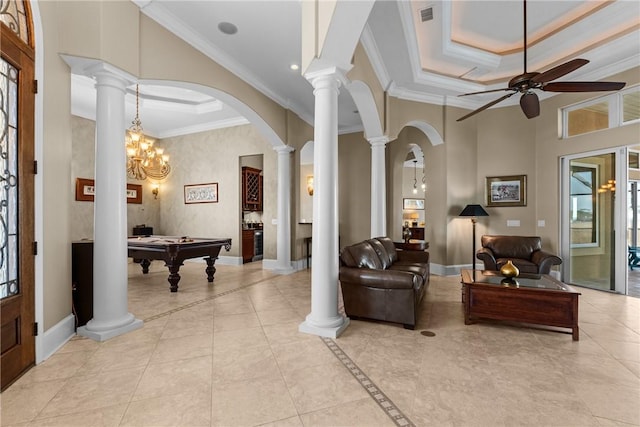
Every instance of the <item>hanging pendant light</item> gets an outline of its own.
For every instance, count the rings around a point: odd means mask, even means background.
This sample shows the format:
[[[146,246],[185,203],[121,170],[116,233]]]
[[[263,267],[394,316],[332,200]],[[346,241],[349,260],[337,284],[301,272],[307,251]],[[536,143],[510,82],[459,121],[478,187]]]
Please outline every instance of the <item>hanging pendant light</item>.
[[[417,194],[417,177],[416,172],[417,164],[417,160],[413,160],[414,164],[414,181],[413,188],[412,190],[413,194]]]
[[[423,155],[423,163],[422,172],[423,172],[421,188],[422,188],[423,192],[426,192],[426,183],[425,168],[425,164],[424,153]]]
[[[127,134],[125,139],[127,156],[127,176],[132,179],[143,180],[150,178],[156,180],[161,180],[167,177],[171,170],[169,163],[169,156],[164,153],[164,149],[160,147],[153,147],[154,140],[149,138],[144,135],[143,130],[139,116],[139,87],[136,83],[136,115],[132,123],[131,127],[127,130]]]

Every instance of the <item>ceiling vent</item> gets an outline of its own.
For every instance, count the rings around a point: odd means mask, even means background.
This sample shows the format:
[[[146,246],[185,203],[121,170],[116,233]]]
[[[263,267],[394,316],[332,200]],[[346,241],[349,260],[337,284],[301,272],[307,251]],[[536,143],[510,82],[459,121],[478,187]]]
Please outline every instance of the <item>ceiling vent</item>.
[[[433,20],[433,7],[428,7],[423,9],[422,9],[418,12],[420,12],[421,22],[425,22],[428,21]]]

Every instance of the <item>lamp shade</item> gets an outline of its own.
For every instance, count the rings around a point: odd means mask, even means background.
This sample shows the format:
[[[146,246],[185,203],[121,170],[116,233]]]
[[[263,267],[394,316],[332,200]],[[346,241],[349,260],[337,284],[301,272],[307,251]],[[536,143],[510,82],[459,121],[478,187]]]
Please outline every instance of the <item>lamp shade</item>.
[[[468,204],[462,211],[459,215],[460,216],[474,217],[483,216],[489,216],[489,215],[480,204]]]

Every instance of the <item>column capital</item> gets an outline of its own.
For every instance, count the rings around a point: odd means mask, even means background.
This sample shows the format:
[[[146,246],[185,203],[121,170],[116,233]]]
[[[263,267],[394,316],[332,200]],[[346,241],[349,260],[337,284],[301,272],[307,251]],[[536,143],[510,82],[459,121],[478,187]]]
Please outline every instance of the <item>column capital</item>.
[[[288,145],[279,145],[281,146],[277,146],[273,147],[274,151],[275,151],[279,154],[287,154],[292,152],[295,151],[295,148]]]
[[[312,85],[315,89],[324,84],[326,85],[329,82],[337,81],[337,88],[341,85],[345,85],[349,82],[344,71],[337,67],[333,66],[307,73],[304,76]]]
[[[380,146],[384,147],[390,140],[388,137],[383,135],[384,136],[380,136],[369,138],[368,137],[368,141],[372,147],[380,147]]]

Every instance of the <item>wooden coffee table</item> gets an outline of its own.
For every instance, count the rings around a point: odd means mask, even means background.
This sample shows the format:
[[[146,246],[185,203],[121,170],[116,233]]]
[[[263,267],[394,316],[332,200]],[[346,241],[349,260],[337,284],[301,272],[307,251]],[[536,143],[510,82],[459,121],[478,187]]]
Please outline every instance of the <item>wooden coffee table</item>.
[[[491,319],[566,328],[571,329],[572,337],[574,341],[579,341],[578,312],[578,298],[580,294],[570,286],[559,281],[548,275],[522,275],[518,277],[511,283],[507,283],[504,277],[498,272],[483,270],[461,270],[464,298],[464,304],[465,324],[469,324],[478,319]]]

